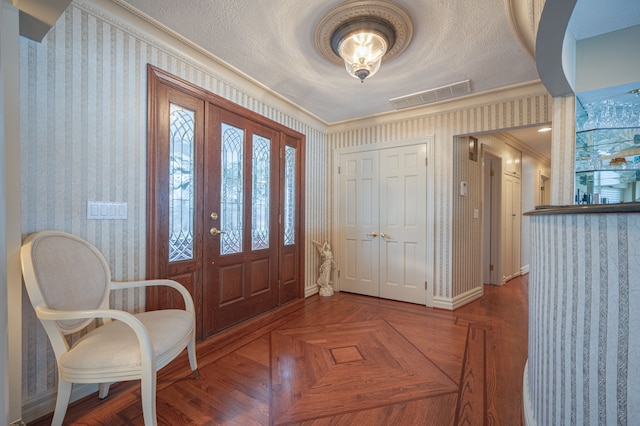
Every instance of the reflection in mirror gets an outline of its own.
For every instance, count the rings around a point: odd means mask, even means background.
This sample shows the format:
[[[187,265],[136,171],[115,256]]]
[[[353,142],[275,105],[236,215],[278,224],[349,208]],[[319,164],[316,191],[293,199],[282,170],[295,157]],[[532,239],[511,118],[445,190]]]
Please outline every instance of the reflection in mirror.
[[[640,179],[640,82],[582,93],[576,96],[576,140],[575,163],[575,193],[574,200],[576,204],[602,204],[640,201],[640,192],[636,187]]]

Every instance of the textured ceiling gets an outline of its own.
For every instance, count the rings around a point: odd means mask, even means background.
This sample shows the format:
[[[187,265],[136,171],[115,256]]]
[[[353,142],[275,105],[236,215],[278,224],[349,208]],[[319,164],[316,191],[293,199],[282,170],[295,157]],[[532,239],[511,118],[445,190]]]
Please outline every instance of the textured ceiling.
[[[471,79],[471,92],[475,93],[538,79],[536,67],[519,43],[509,24],[505,0],[460,1],[450,0],[395,0],[411,14],[414,27],[413,39],[402,55],[384,64],[376,75],[362,83],[348,75],[344,69],[325,60],[314,48],[314,31],[319,21],[326,12],[345,0],[192,0],[188,2],[177,2],[173,0],[113,0],[119,3],[125,3],[193,42],[223,61],[276,92],[328,124],[393,111],[390,99],[444,86],[467,79]],[[578,0],[568,29],[579,40],[634,25],[640,24],[640,0]],[[510,134],[545,155],[550,156],[550,133],[537,134],[534,129],[522,129]]]
[[[463,1],[445,0],[396,0],[409,11],[414,25],[413,39],[405,51],[398,57],[384,64],[376,75],[362,83],[348,75],[343,67],[328,62],[314,48],[314,31],[323,14],[344,0],[193,0],[189,2],[178,2],[171,0],[125,0],[130,5],[188,39],[328,123],[332,123],[394,110],[389,99],[470,79],[473,93],[539,79],[535,65],[520,45],[511,29],[504,0]]]

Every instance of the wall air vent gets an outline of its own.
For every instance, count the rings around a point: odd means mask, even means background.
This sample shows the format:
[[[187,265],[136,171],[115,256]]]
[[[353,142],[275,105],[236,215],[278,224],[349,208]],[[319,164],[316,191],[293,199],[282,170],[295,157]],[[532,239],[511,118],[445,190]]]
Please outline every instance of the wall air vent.
[[[470,80],[465,80],[437,88],[423,91],[404,96],[389,99],[396,109],[402,109],[426,104],[460,96],[467,94],[471,92],[471,87]]]

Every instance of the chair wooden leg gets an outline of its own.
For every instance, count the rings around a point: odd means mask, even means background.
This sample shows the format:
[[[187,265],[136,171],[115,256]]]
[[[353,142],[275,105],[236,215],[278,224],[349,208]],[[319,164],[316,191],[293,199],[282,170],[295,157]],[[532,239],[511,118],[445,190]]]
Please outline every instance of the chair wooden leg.
[[[71,394],[72,388],[72,383],[64,381],[59,376],[58,381],[58,387],[57,396],[54,414],[52,421],[52,426],[58,426],[62,425],[67,409],[69,402]]]
[[[200,377],[200,374],[197,365],[195,346],[195,333],[193,333],[187,347],[188,355],[191,368],[194,374],[194,377],[197,381]]]
[[[156,373],[154,368],[153,371],[143,371],[146,369],[143,369],[141,380],[141,393],[144,422],[145,426],[157,426],[156,405]]]
[[[100,383],[99,386],[99,397],[100,399],[104,399],[108,396],[109,388],[111,383]]]

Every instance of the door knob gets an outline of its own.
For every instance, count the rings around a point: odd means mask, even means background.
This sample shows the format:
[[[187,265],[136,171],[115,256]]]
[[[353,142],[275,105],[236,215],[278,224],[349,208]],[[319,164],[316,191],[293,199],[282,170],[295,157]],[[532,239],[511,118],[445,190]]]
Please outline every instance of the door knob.
[[[217,220],[218,218],[218,214],[216,212],[212,212],[210,215],[210,218],[213,220]]]
[[[392,239],[392,237],[388,234],[384,232],[383,232],[379,235],[383,238],[388,239]]]
[[[226,231],[222,231],[214,227],[210,229],[210,234],[213,236],[215,236],[219,234],[224,234],[225,232]]]
[[[377,237],[378,235],[378,233],[376,232],[371,233],[367,234],[367,236],[372,237]]]

